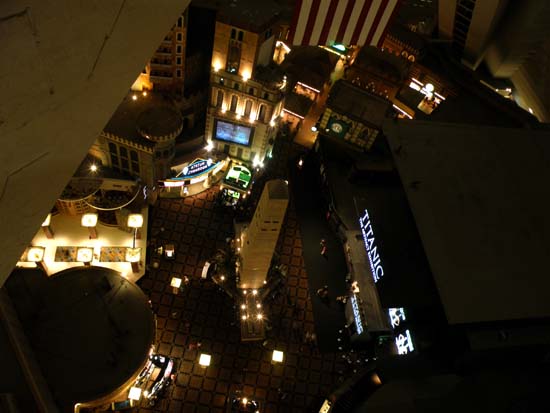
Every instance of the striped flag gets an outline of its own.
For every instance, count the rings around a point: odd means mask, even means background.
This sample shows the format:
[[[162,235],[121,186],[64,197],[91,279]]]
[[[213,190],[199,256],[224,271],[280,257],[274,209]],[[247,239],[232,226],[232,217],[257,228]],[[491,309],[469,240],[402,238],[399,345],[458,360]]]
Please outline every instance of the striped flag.
[[[293,45],[330,45],[334,43],[346,45],[371,45],[379,47],[382,43],[389,23],[396,12],[399,0],[296,0],[296,7],[289,35],[289,42]]]

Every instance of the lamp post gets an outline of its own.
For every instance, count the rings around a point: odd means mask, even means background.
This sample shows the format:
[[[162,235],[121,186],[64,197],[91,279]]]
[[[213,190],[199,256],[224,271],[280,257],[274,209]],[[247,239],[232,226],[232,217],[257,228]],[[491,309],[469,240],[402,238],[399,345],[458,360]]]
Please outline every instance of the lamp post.
[[[77,250],[77,261],[84,263],[85,266],[90,266],[93,259],[93,256],[94,252],[93,248],[87,247],[79,247]]]
[[[132,228],[134,229],[133,244],[132,248],[135,248],[135,244],[136,240],[141,238],[141,235],[139,230],[143,225],[143,220],[144,222],[143,215],[141,214],[131,214],[129,215],[128,216],[127,223],[128,227]]]
[[[27,253],[27,261],[35,263],[37,267],[41,268],[46,274],[48,274],[48,270],[46,265],[43,260],[45,252],[45,248],[43,247],[30,247]]]
[[[54,233],[50,225],[51,223],[51,214],[52,213],[48,214],[41,226],[43,231],[48,239],[53,239],[54,237]]]
[[[90,239],[97,239],[97,232],[96,227],[98,219],[98,217],[97,213],[87,213],[82,216],[81,220],[81,224],[83,227],[87,227],[89,230],[90,235]]]

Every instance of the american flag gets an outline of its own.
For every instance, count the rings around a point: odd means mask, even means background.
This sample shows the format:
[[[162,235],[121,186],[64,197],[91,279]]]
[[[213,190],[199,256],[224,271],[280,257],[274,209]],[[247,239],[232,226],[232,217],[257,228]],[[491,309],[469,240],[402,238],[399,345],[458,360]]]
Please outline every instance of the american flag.
[[[398,7],[399,0],[296,0],[296,7],[289,35],[289,42],[293,45],[329,45],[335,43],[347,45],[365,45],[380,46],[384,39],[387,27]]]

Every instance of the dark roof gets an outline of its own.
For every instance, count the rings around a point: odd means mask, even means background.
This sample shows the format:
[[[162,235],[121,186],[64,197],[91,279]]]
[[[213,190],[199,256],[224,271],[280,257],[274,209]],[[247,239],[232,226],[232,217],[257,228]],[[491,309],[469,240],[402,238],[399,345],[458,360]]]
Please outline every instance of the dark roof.
[[[366,70],[374,72],[380,76],[385,78],[389,78],[398,81],[405,79],[407,75],[410,63],[405,59],[372,46],[367,46],[361,48],[354,62],[352,67],[359,70]]]
[[[78,267],[62,271],[48,278],[41,270],[15,269],[5,284],[27,336],[31,338],[37,360],[55,399],[65,410],[68,405],[73,409],[75,403],[96,399],[110,393],[129,380],[144,365],[155,336],[154,317],[146,296],[137,285],[126,280],[117,272],[106,267]]]
[[[310,99],[305,96],[298,94],[294,93],[290,93],[285,99],[284,108],[288,110],[301,116],[305,117],[309,111],[313,103]]]
[[[199,0],[193,4],[200,7],[208,7],[218,10],[217,20],[227,24],[253,32],[259,33],[267,28],[284,15],[288,14],[285,7],[285,3],[272,0],[264,0],[260,1],[254,0]]]
[[[360,234],[359,218],[367,210],[370,217],[385,275],[376,285],[379,292],[381,304],[383,308],[410,306],[421,307],[433,304],[437,298],[430,271],[403,188],[395,174],[382,173],[380,177],[357,178],[352,175],[356,164],[378,162],[385,157],[391,157],[390,153],[359,153],[341,144],[336,140],[321,137],[319,141],[321,154],[334,204],[338,215],[348,230]],[[372,276],[367,265],[367,278]],[[363,245],[363,255],[367,256]],[[372,315],[373,320],[380,318]]]
[[[387,34],[389,36],[391,36],[397,40],[407,45],[421,53],[426,46],[427,42],[424,37],[416,33],[411,31],[407,28],[397,24],[391,26]]]
[[[354,85],[346,80],[339,80],[334,85],[330,92],[327,102],[327,107],[338,113],[345,115],[356,121],[372,125],[381,129],[382,124],[391,105],[391,102]]]
[[[267,181],[265,185],[267,190],[269,191],[269,199],[279,199],[288,200],[289,196],[288,183],[280,179],[273,180]]]
[[[330,75],[338,60],[337,56],[320,47],[310,46],[297,46],[292,48],[291,52],[286,57],[280,67],[291,77],[293,82],[301,82],[313,87],[318,90],[322,90],[324,84],[330,80]]]
[[[135,93],[137,99],[133,101],[132,97],[134,93],[130,92],[124,99],[104,128],[105,132],[130,140],[133,142],[150,148],[154,147],[155,142],[142,136],[137,130],[138,120],[143,113],[150,113],[147,117],[153,121],[152,125],[158,125],[158,118],[151,119],[151,110],[153,110],[153,115],[159,111],[164,112],[166,107],[166,112],[171,113],[176,110],[171,102],[158,94],[150,92],[145,97],[139,93]],[[140,120],[144,123],[144,118]]]
[[[547,184],[550,179],[550,131],[531,129],[501,128],[415,121],[386,121],[383,130],[387,137],[433,273],[449,323],[470,323],[533,318],[550,317],[550,302],[548,298],[550,278],[546,276],[550,249],[550,221],[547,216],[550,209],[550,189]]]

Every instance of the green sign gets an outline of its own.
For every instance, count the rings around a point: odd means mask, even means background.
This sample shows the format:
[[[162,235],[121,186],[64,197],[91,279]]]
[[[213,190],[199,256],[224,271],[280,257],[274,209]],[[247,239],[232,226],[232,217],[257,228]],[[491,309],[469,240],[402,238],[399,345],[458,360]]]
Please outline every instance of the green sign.
[[[329,120],[327,124],[326,131],[331,135],[336,136],[340,138],[344,138],[350,128],[351,125],[348,123],[336,118],[336,117],[332,116]]]

